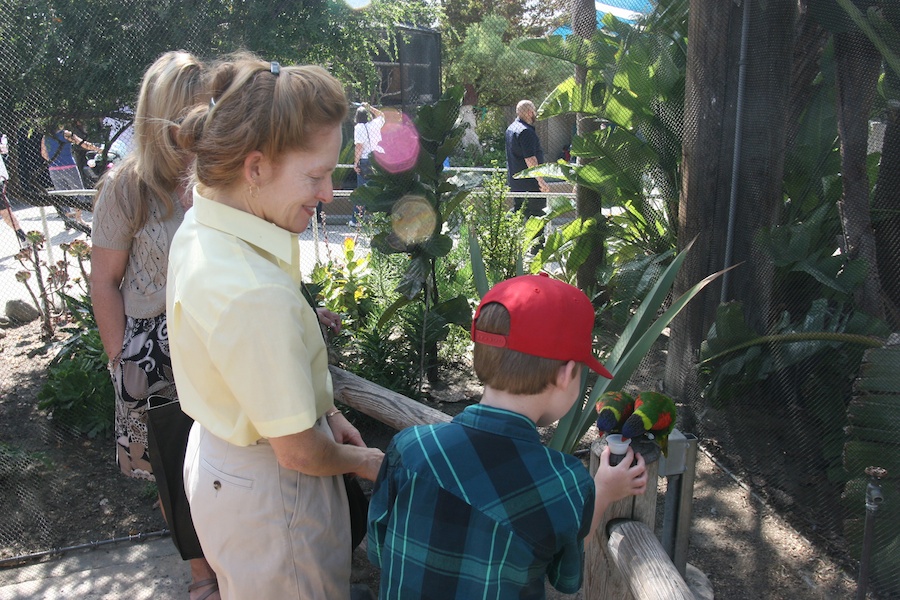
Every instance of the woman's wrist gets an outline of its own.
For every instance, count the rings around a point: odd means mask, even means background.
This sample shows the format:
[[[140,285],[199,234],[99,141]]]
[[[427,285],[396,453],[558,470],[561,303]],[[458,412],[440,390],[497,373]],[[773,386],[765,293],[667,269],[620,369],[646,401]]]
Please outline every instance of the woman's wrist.
[[[115,357],[110,359],[107,364],[107,368],[110,373],[114,371],[121,359],[123,352],[124,351],[120,351]]]
[[[334,407],[327,411],[326,410],[325,416],[326,418],[330,418],[338,414],[341,414],[341,411],[335,407]]]

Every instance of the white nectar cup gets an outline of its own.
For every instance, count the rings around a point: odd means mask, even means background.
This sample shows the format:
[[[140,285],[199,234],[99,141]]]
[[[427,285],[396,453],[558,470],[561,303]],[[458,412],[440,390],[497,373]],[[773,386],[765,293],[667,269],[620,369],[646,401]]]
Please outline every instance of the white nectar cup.
[[[609,434],[607,437],[607,441],[611,454],[621,455],[625,455],[632,440],[628,439],[623,439],[621,434]]]
[[[631,442],[631,439],[623,439],[622,434],[609,434],[607,437],[607,443],[610,449],[609,465],[614,466],[618,465],[625,457],[625,455]]]

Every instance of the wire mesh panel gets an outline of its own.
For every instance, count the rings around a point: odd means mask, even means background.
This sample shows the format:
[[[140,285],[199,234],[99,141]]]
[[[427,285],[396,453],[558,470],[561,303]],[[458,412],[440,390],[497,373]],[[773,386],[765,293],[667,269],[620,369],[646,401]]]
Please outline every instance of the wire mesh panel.
[[[0,206],[0,306],[5,314],[0,349],[0,560],[163,528],[152,486],[135,479],[125,497],[110,497],[102,479],[118,477],[111,431],[80,414],[113,410],[101,354],[65,354],[64,341],[89,329],[76,318],[85,308],[60,297],[87,298],[92,218],[90,187],[130,151],[136,89],[145,69],[164,50],[185,49],[208,61],[241,47],[275,60],[326,63],[347,86],[349,100],[398,107],[410,115],[455,85],[465,88],[462,116],[470,125],[447,161],[459,178],[482,177],[478,206],[445,217],[457,251],[461,246],[458,226],[483,210],[491,193],[510,203],[504,174],[491,181],[492,169],[506,170],[505,133],[519,100],[530,99],[539,107],[536,130],[547,165],[541,176],[571,209],[549,224],[531,256],[547,262],[538,266],[585,288],[598,306],[599,350],[607,353],[678,252],[689,253],[659,314],[708,276],[728,268],[681,309],[629,385],[638,389],[663,389],[679,402],[679,429],[698,435],[702,447],[819,548],[855,574],[863,562],[872,590],[886,597],[900,596],[900,448],[896,346],[888,342],[900,323],[897,199],[900,194],[900,103],[896,39],[884,31],[900,31],[897,3],[888,0],[724,3],[711,0],[548,4],[548,13],[530,3],[479,12],[467,3],[447,2],[439,36],[427,20],[385,32],[384,14],[334,2],[304,3],[289,14],[282,3],[100,1],[70,3],[1,1],[0,6],[0,151],[6,171]],[[347,189],[324,209],[324,219],[301,237],[304,274],[342,260],[341,281],[357,281],[371,232],[347,229],[352,208]],[[340,180],[354,187],[352,123],[348,118]],[[46,389],[46,370],[62,350],[65,377]],[[502,236],[483,255],[504,257],[507,276],[516,270]],[[95,484],[75,492],[72,472],[91,472]],[[36,405],[62,398],[78,402],[52,413]],[[394,373],[396,362],[382,356],[377,371]],[[365,342],[373,353],[382,339],[371,329]],[[367,301],[362,284],[346,297]],[[387,284],[373,277],[370,291]]]

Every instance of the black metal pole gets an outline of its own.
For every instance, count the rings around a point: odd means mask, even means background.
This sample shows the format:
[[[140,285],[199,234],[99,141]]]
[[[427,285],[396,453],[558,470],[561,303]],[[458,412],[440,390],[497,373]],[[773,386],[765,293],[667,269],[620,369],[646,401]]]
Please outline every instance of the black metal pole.
[[[856,600],[864,600],[867,592],[871,555],[874,538],[876,513],[884,498],[879,480],[886,476],[887,471],[879,467],[869,466],[865,471],[869,478],[866,494],[866,511],[864,531],[863,537]]]

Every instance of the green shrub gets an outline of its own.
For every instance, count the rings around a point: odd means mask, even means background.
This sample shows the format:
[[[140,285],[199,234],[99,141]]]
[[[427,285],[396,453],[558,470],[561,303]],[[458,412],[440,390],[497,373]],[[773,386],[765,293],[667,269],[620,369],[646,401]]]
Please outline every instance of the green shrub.
[[[467,198],[468,206],[466,223],[470,234],[474,234],[480,247],[485,268],[490,281],[496,283],[514,276],[520,271],[523,251],[524,221],[523,213],[511,211],[507,199],[508,189],[505,173],[497,172],[483,182],[483,187],[476,190]]]
[[[420,397],[417,363],[412,357],[412,351],[409,337],[391,332],[390,327],[378,328],[377,319],[373,318],[368,326],[358,331],[347,346],[348,359],[345,367],[355,374],[381,386],[408,397],[416,399]]]
[[[115,395],[106,366],[108,359],[104,351],[88,297],[84,297],[80,300],[61,294],[73,318],[74,326],[63,330],[74,333],[63,345],[48,367],[48,378],[38,396],[39,402],[38,407],[49,412],[52,419],[61,426],[91,438],[113,434],[115,407]]]

